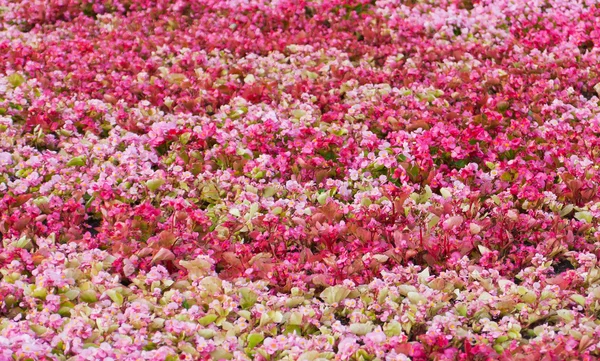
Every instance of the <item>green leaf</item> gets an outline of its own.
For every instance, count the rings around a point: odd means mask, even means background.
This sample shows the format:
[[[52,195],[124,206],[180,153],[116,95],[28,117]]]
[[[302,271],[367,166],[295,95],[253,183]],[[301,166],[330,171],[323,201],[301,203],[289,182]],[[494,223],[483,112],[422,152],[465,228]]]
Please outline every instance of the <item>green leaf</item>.
[[[440,193],[444,199],[448,199],[452,197],[452,194],[448,188],[441,188],[440,191]]]
[[[33,245],[30,239],[24,235],[20,239],[15,242],[15,247],[29,250],[29,249],[33,248]]]
[[[263,191],[263,197],[267,198],[271,197],[277,193],[278,189],[274,187],[266,187]]]
[[[462,159],[454,162],[454,164],[455,168],[460,169],[464,168],[468,163],[470,161],[467,159]]]
[[[319,296],[328,304],[332,305],[330,304],[338,303],[345,299],[349,295],[351,291],[343,286],[332,286],[325,289]]]
[[[218,317],[218,315],[214,314],[208,314],[198,320],[199,323],[203,326],[207,326],[215,321]]]
[[[42,196],[44,197],[39,197],[33,200],[33,202],[37,207],[45,205],[49,203],[49,201],[48,197],[46,197]]]
[[[80,300],[89,303],[93,303],[97,301],[97,296],[95,291],[93,290],[87,290],[83,292],[82,292],[80,296]]]
[[[478,249],[481,254],[481,255],[485,255],[492,252],[490,249],[482,245],[478,245]]]
[[[248,309],[252,307],[256,302],[258,298],[257,294],[248,288],[244,288],[240,289],[240,306],[244,309]]]
[[[32,331],[33,331],[39,336],[43,334],[48,330],[46,327],[39,325],[35,324],[31,324],[30,327]]]
[[[188,132],[181,134],[180,136],[180,140],[181,144],[186,145],[189,141],[191,138],[192,133]]]
[[[67,297],[67,299],[72,301],[73,300],[79,296],[80,292],[78,289],[73,289],[64,293],[65,297]]]
[[[203,287],[204,287],[209,294],[217,294],[221,292],[222,292],[222,281],[217,277],[213,276],[209,276],[207,277],[203,277],[199,284]]]
[[[576,294],[574,294],[569,298],[581,306],[585,306],[586,300],[582,295]]]
[[[77,156],[79,157],[73,157],[67,164],[67,166],[71,167],[78,166],[84,166],[86,162],[85,161],[85,157],[81,156]]]
[[[290,316],[289,323],[291,325],[302,325],[303,316],[302,313],[295,311],[296,312],[292,312]]]
[[[306,74],[309,79],[314,80],[318,78],[319,76],[318,74],[310,71],[307,71]]]
[[[119,306],[120,306],[123,304],[124,300],[123,295],[115,290],[113,289],[106,291],[106,293],[111,299],[111,300]]]
[[[169,83],[178,85],[182,83],[187,80],[185,74],[179,73],[172,73],[168,75],[167,75],[166,79]]]
[[[414,181],[419,176],[420,170],[419,166],[417,165],[409,165],[406,170],[410,178]]]
[[[436,215],[433,215],[431,219],[428,223],[428,229],[432,229],[438,223],[440,219],[440,217]]]
[[[574,208],[574,205],[572,204],[568,204],[562,208],[559,213],[560,216],[563,217],[567,216]]]
[[[286,306],[290,308],[293,308],[303,303],[305,299],[302,297],[291,297],[293,298],[289,298],[286,302]]]
[[[359,336],[363,336],[372,331],[373,327],[373,325],[369,323],[354,323],[349,326],[349,331],[354,334]]]
[[[592,223],[593,217],[590,211],[580,211],[575,213],[575,218],[580,221],[582,221],[588,223]]]
[[[571,322],[574,318],[573,314],[570,310],[562,309],[561,309],[556,311],[558,316],[565,322],[567,323]]]
[[[535,293],[531,291],[527,291],[524,295],[521,296],[522,301],[528,304],[534,303],[537,299],[537,297]]]
[[[214,337],[216,333],[215,331],[209,328],[204,328],[206,329],[201,329],[197,332],[199,336],[204,338],[205,339],[210,339]]]
[[[21,74],[17,73],[12,73],[14,74],[9,75],[7,79],[10,84],[15,88],[21,85],[25,80],[23,76]]]
[[[184,267],[188,272],[188,277],[192,280],[196,280],[201,278],[205,276],[210,272],[211,268],[211,264],[207,261],[200,257],[198,257],[191,261],[179,261],[180,266]]]
[[[63,317],[70,317],[71,315],[71,311],[72,307],[63,306],[58,310],[58,314]]]
[[[415,292],[410,292],[407,294],[407,298],[411,301],[410,302],[414,304],[418,304],[420,303],[425,304],[427,300],[427,298],[423,295],[421,293]]]
[[[32,292],[32,296],[39,299],[44,300],[45,300],[48,293],[46,288],[37,288]]]
[[[248,336],[248,348],[252,349],[255,347],[264,340],[264,335],[259,333],[253,333]]]
[[[493,170],[497,167],[496,166],[494,163],[487,161],[485,163],[487,167],[491,170]]]
[[[92,203],[95,199],[95,196],[91,196],[86,202],[85,204],[85,208],[86,210],[90,207]]]
[[[322,205],[324,205],[326,202],[329,196],[329,192],[323,192],[325,193],[321,193],[317,198],[317,201]]]
[[[218,347],[216,350],[211,353],[211,356],[212,360],[229,360],[233,358],[232,354],[221,347]]]
[[[293,116],[298,119],[299,119],[307,113],[305,111],[300,109],[296,109],[291,112],[292,116]]]
[[[151,351],[157,349],[157,345],[151,342],[147,344],[143,347],[144,352],[145,351]]]
[[[398,336],[402,334],[402,328],[401,324],[397,321],[396,320],[392,320],[383,327],[384,333],[389,337]]]
[[[156,178],[158,179],[154,179],[146,181],[146,185],[150,191],[154,191],[153,192],[160,188],[165,182],[165,180],[164,179]]]
[[[300,335],[302,334],[302,329],[300,325],[286,325],[285,329],[283,332],[284,336],[285,335],[293,333],[297,333],[295,334]]]

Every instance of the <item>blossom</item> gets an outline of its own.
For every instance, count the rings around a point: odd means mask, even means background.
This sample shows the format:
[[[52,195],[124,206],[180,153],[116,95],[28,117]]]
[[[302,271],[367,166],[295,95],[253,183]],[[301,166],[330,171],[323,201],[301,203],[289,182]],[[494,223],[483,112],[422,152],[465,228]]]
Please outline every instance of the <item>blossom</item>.
[[[1,19],[0,140],[0,359],[60,359],[105,360],[378,358],[384,360],[501,358],[552,353],[562,360],[599,358],[598,332],[588,316],[599,314],[597,244],[600,213],[598,136],[600,129],[598,95],[598,7],[572,0],[411,2],[347,0],[293,1],[48,1],[3,2]]]

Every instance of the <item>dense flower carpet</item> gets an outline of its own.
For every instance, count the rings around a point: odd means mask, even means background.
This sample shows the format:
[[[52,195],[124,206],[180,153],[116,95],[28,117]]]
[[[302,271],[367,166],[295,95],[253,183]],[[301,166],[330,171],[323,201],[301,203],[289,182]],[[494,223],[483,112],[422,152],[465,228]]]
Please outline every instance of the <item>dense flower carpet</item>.
[[[298,360],[302,361],[483,360],[592,360],[600,358],[600,17],[600,4],[593,0],[0,0],[0,361],[35,360]]]

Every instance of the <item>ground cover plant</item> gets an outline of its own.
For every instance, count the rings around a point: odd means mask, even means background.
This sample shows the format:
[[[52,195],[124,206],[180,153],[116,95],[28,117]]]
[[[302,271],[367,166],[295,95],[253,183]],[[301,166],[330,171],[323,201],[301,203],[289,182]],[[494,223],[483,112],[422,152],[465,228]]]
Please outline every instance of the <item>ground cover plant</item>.
[[[278,0],[0,0],[0,360],[484,360],[591,360],[600,358],[600,195],[600,6],[593,0]]]

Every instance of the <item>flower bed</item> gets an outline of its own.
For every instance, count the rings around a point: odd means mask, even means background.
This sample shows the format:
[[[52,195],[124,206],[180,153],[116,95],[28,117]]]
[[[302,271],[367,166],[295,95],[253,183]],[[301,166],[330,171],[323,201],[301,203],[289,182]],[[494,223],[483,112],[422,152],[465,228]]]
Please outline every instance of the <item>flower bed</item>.
[[[593,1],[457,1],[323,0],[239,1],[51,0],[0,1],[0,360],[494,360],[597,359],[600,355],[600,199],[598,195],[600,151],[600,7]]]

